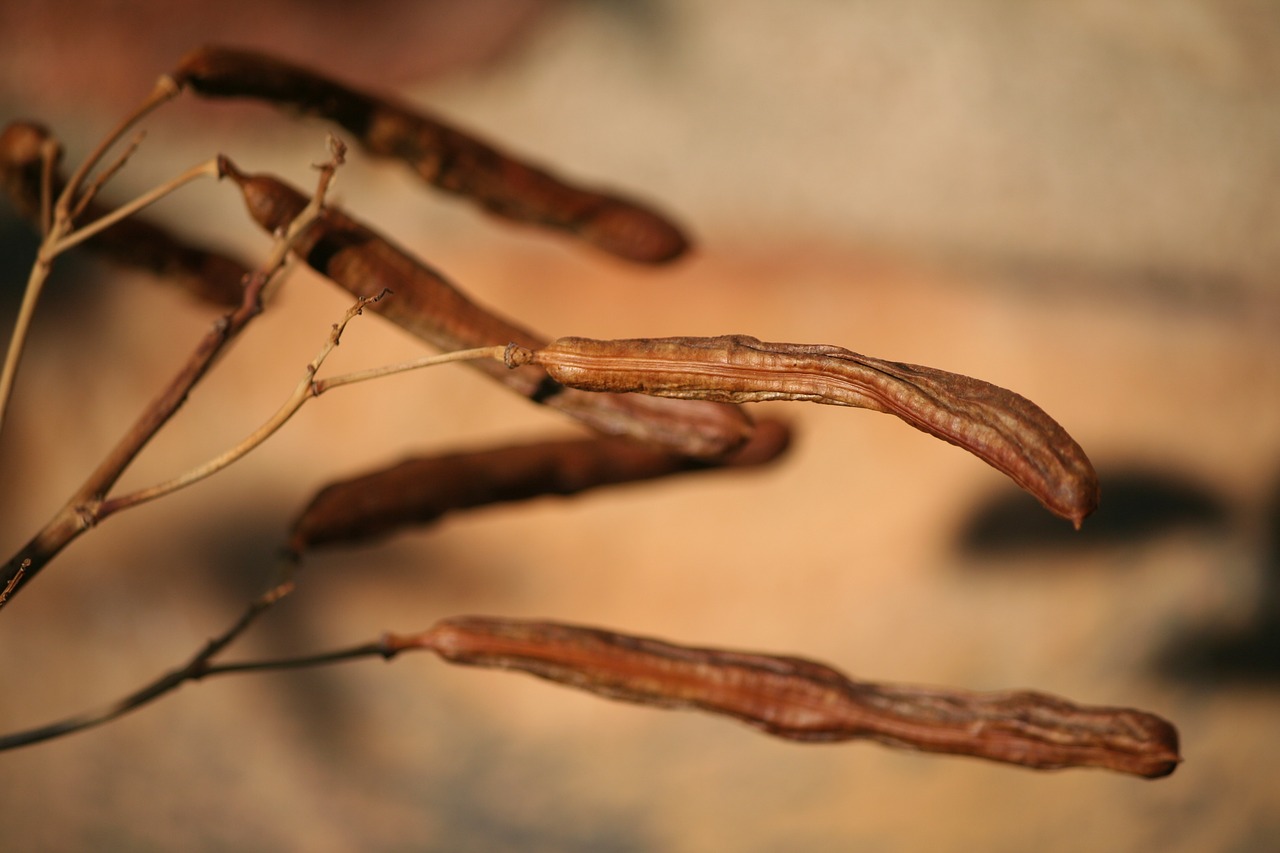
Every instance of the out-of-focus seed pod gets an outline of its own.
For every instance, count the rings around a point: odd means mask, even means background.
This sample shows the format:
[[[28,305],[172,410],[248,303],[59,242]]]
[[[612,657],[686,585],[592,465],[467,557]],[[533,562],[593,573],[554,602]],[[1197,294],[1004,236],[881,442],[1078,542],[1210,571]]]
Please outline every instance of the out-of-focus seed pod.
[[[600,487],[652,479],[687,472],[758,466],[777,459],[789,445],[789,429],[779,421],[759,421],[748,443],[720,461],[707,462],[673,454],[625,439],[602,437],[560,440],[411,459],[362,476],[330,484],[317,493],[293,525],[289,549],[295,554],[322,545],[355,543],[390,534],[405,527],[429,525],[450,512],[506,502],[521,501],[545,495],[573,495]]]
[[[179,85],[206,97],[257,99],[304,114],[318,116],[340,125],[371,154],[403,160],[424,180],[444,190],[471,199],[490,212],[506,219],[563,230],[615,256],[642,263],[660,263],[679,257],[689,245],[678,227],[660,214],[639,203],[608,192],[576,186],[524,162],[444,122],[391,99],[360,91],[315,72],[262,53],[208,46],[187,54],[170,76]]]

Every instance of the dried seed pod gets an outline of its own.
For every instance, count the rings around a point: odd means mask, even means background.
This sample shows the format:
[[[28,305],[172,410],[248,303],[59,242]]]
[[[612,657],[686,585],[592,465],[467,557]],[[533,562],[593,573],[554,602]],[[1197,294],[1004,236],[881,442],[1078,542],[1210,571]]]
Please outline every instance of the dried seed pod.
[[[422,635],[386,637],[387,653],[426,647],[452,663],[522,671],[612,699],[660,707],[696,709],[735,717],[774,736],[801,741],[827,742],[862,738],[893,746],[938,753],[965,755],[1040,769],[1095,767],[1151,778],[1172,774],[1180,760],[1177,730],[1161,717],[1135,709],[1085,706],[1034,691],[986,693],[854,681],[827,665],[799,658],[683,646],[654,639],[556,623],[479,617],[444,619]]]
[[[9,124],[0,135],[0,180],[16,209],[36,227],[40,227],[39,219],[41,215],[41,173],[42,151],[46,144],[53,141],[52,134],[42,125],[32,122],[16,121]]]
[[[542,366],[557,383],[582,390],[617,393],[633,392],[667,397],[739,403],[778,400],[798,400],[866,408],[895,415],[912,426],[968,450],[1012,478],[1051,511],[1079,525],[1098,505],[1098,477],[1084,452],[1068,433],[1035,404],[1012,392],[980,380],[927,367],[872,358],[834,346],[762,342],[746,335],[720,337],[647,339],[605,341],[564,337],[541,349],[509,346],[506,362],[513,367],[531,364]]]
[[[330,484],[317,493],[293,525],[289,548],[295,555],[319,545],[365,541],[406,527],[430,524],[450,512],[498,503],[526,500],[544,495],[572,495],[599,487],[656,478],[685,472],[754,466],[773,461],[785,451],[789,441],[789,429],[778,421],[760,421],[748,443],[723,459],[713,463],[672,454],[625,439],[601,437],[553,441],[413,459],[362,476]]]
[[[247,266],[220,253],[190,245],[161,228],[134,217],[123,220],[84,242],[86,247],[115,263],[152,273],[206,302],[227,307],[239,305],[243,294],[243,279],[250,272]],[[35,123],[13,122],[0,135],[0,180],[19,212],[38,229],[41,215],[41,147],[52,137],[46,128]],[[85,212],[85,221],[95,220],[109,211],[96,204],[90,204]],[[55,173],[52,189],[55,196],[61,191],[65,181]]]
[[[531,332],[475,304],[437,272],[336,208],[327,206],[319,219],[294,243],[294,251],[312,267],[355,296],[372,298],[389,289],[392,296],[367,306],[422,339],[446,351],[516,343],[535,349],[545,342]],[[540,367],[509,370],[497,361],[485,360],[468,363],[524,396],[563,411],[606,435],[624,435],[655,443],[686,456],[717,457],[740,445],[751,432],[750,420],[736,407],[699,401],[675,401],[623,395],[599,395],[568,389],[551,382]],[[308,202],[305,195],[271,176],[243,174],[224,158],[223,170],[240,188],[251,216],[270,234],[288,226]]]
[[[170,76],[178,84],[203,96],[253,98],[338,123],[372,154],[403,160],[430,184],[478,202],[487,211],[510,220],[564,230],[607,252],[632,261],[655,263],[671,260],[687,250],[687,240],[675,225],[656,212],[629,199],[598,190],[573,186],[433,117],[392,100],[362,92],[312,71],[261,53],[209,46],[188,54]]]

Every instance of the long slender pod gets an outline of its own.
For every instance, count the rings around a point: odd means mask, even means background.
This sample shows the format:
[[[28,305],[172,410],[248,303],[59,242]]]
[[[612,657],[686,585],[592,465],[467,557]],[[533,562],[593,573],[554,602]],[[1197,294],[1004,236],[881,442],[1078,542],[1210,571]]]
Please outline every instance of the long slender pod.
[[[293,250],[313,268],[355,296],[372,298],[389,289],[392,295],[367,307],[444,351],[515,343],[535,350],[546,342],[534,333],[474,303],[443,276],[337,208],[328,206],[321,217],[296,242]],[[624,435],[655,443],[682,454],[699,457],[717,457],[742,443],[750,433],[751,423],[742,411],[730,405],[698,401],[673,401],[634,395],[596,394],[566,388],[550,380],[544,370],[532,366],[510,371],[499,361],[485,360],[468,363],[525,397],[563,411],[606,435]],[[289,224],[306,203],[306,197],[287,184],[270,176],[245,174],[224,158],[222,171],[239,185],[252,218],[270,234]]]
[[[712,462],[680,456],[614,436],[556,440],[407,459],[392,466],[324,486],[312,499],[293,525],[289,548],[295,554],[323,545],[355,543],[387,535],[401,529],[429,525],[451,512],[548,495],[570,496],[605,486],[648,480],[687,472],[758,466],[775,460],[787,449],[790,435],[787,426],[777,421],[761,420],[748,443],[722,459]]]
[[[474,201],[489,212],[510,220],[563,230],[613,255],[637,262],[658,263],[675,259],[687,249],[688,242],[677,226],[661,214],[637,202],[606,191],[574,185],[525,162],[441,120],[389,98],[355,89],[317,72],[262,53],[207,45],[185,56],[170,76],[177,84],[205,97],[255,99],[337,123],[371,154],[403,160],[426,182]]]
[[[854,680],[826,665],[801,658],[678,645],[661,640],[560,623],[484,617],[458,617],[443,620],[419,635],[385,637],[386,654],[417,648],[429,649],[452,663],[521,671],[611,699],[667,708],[695,709],[733,717],[774,736],[799,741],[826,742],[865,738],[896,747],[976,757],[1039,769],[1097,767],[1153,779],[1173,773],[1180,761],[1177,729],[1158,715],[1129,708],[1087,706],[1035,691],[980,693],[944,688],[889,685]]]
[[[508,347],[507,363],[514,367],[531,364],[545,368],[553,379],[569,387],[598,392],[635,392],[666,397],[739,403],[778,400],[798,400],[864,408],[895,415],[912,426],[968,450],[1014,480],[1051,511],[1079,525],[1097,506],[1100,492],[1096,473],[1080,445],[1055,421],[1027,398],[982,380],[931,368],[865,356],[836,346],[766,343],[746,335],[601,341],[576,337],[562,338],[539,350]]]

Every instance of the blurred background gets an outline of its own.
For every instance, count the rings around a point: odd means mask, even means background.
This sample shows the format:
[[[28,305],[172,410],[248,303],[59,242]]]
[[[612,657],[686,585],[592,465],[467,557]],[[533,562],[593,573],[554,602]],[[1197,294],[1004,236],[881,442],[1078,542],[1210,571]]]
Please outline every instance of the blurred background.
[[[334,192],[343,205],[442,269],[478,300],[547,334],[602,337],[745,333],[769,340],[822,343],[974,375],[1026,394],[1062,423],[1090,453],[1103,482],[1103,505],[1078,534],[970,456],[874,413],[805,405],[757,407],[796,426],[791,454],[770,470],[706,475],[474,513],[421,532],[309,558],[298,591],[233,648],[232,658],[303,653],[365,641],[462,613],[553,618],[692,643],[811,656],[864,679],[986,689],[1035,688],[1089,703],[1143,707],[1179,725],[1186,764],[1154,783],[1092,771],[1040,772],[859,744],[808,746],[774,741],[727,720],[613,704],[521,676],[448,667],[429,656],[194,684],[108,727],[0,756],[0,826],[18,849],[219,850],[1272,850],[1280,833],[1280,737],[1280,229],[1280,10],[1263,0],[1140,2],[633,0],[311,3],[260,0],[182,9],[154,2],[17,3],[0,1],[0,119],[39,119],[57,132],[72,164],[190,48],[212,42],[261,48],[422,105],[564,175],[625,190],[671,211],[697,238],[697,252],[669,268],[637,269],[561,238],[499,223],[354,150]],[[451,366],[341,390],[309,405],[269,444],[215,479],[112,520],[74,544],[0,617],[0,729],[28,728],[117,698],[185,660],[272,579],[290,520],[324,483],[408,456],[574,432],[573,426]],[[148,278],[72,255],[59,262],[39,314],[0,448],[0,534],[15,550],[61,505],[195,345],[218,312]],[[168,478],[235,443],[281,404],[349,299],[302,270],[125,478],[124,489]],[[256,105],[183,100],[164,108],[107,196],[118,202],[215,153],[310,187],[326,129]],[[184,189],[149,215],[253,262],[268,250],[229,186]],[[328,370],[337,372],[419,355],[421,346],[374,316],[353,323]],[[0,205],[6,337],[37,242],[6,201]]]

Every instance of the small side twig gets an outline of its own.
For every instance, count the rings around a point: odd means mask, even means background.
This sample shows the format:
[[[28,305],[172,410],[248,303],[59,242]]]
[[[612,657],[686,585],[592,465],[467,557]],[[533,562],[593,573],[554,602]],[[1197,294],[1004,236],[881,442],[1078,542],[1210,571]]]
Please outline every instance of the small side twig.
[[[333,388],[435,365],[484,358],[502,360],[507,347],[488,347],[429,356],[400,364],[354,372],[324,380],[315,380],[314,376],[337,344],[347,324],[362,313],[364,306],[381,297],[367,298],[362,297],[333,328],[328,340],[319,353],[307,366],[305,375],[285,402],[270,418],[239,443],[204,463],[164,482],[104,501],[97,509],[96,519],[100,521],[119,511],[151,501],[192,485],[224,469],[244,457],[271,437],[300,410],[306,402]]]
[[[211,639],[183,666],[167,673],[125,697],[100,708],[39,727],[0,736],[0,751],[8,750],[30,745],[108,723],[142,707],[172,691],[188,681],[199,679],[210,672],[210,660],[234,641],[261,615],[294,590],[294,582],[286,580],[273,587],[251,603],[233,625],[216,637]]]
[[[61,155],[61,147],[55,139],[49,137],[42,140],[39,145],[40,165],[39,226],[41,237],[47,239],[52,227],[55,174]]]
[[[134,214],[193,181],[203,177],[221,177],[218,158],[212,158],[190,168],[173,178],[147,192],[128,203],[111,211],[93,222],[78,229],[55,241],[49,249],[50,256],[56,256],[94,236],[122,220]]]
[[[79,219],[108,182],[128,163],[141,144],[144,134],[139,132],[116,158],[94,178],[75,205],[71,213],[71,220]]]
[[[228,346],[262,310],[264,289],[284,270],[291,246],[321,211],[324,196],[345,153],[341,143],[332,140],[332,160],[321,167],[315,195],[291,227],[278,234],[269,257],[249,278],[239,307],[215,323],[171,381],[144,411],[138,420],[48,523],[5,564],[0,580],[9,590],[9,598],[0,602],[0,608],[23,588],[64,548],[100,520],[100,511],[108,493],[132,461],[185,402],[189,394]]]
[[[61,229],[64,234],[70,230],[73,210],[88,202],[78,197],[90,172],[94,169],[110,149],[132,128],[150,113],[182,93],[182,89],[170,76],[162,76],[157,82],[149,95],[110,132],[103,138],[73,173],[58,201],[54,211],[55,230]],[[86,195],[91,197],[100,184],[90,184]]]
[[[182,90],[169,77],[163,77],[141,105],[123,119],[119,125],[101,141],[75,172],[49,213],[42,212],[42,227],[44,239],[30,273],[3,366],[0,370],[0,428],[1,430],[34,312],[54,258],[62,249],[58,244],[72,231],[75,213],[90,202],[100,185],[100,181],[91,185],[80,200],[76,200],[88,175],[112,146],[134,125],[153,110],[180,94]],[[45,156],[45,173],[50,176],[43,179],[42,192],[51,193],[52,177],[51,157]]]
[[[505,357],[507,346],[490,346],[459,350],[426,356],[403,362],[344,374],[314,381],[311,385],[316,396],[338,387],[443,364],[489,359],[501,362]]]
[[[148,272],[167,285],[186,292],[200,301],[228,309],[239,305],[243,296],[244,282],[252,271],[250,267],[223,252],[194,244],[156,224],[132,217],[121,220],[89,239],[83,246],[114,263]],[[61,150],[57,140],[46,127],[31,121],[14,121],[0,131],[0,183],[18,212],[26,217],[43,240],[50,232],[53,201],[66,185],[66,178],[59,173]],[[110,207],[91,202],[77,218],[87,222],[99,220],[110,212]]]
[[[12,592],[25,575],[26,571],[26,564],[21,564],[13,574],[6,584],[4,589],[0,593],[0,605],[2,605],[9,597]]]
[[[227,467],[242,458],[277,432],[315,393],[313,376],[339,342],[346,325],[363,311],[364,305],[373,300],[362,298],[348,310],[342,320],[334,325],[326,342],[317,355],[307,366],[304,377],[284,404],[265,422],[239,443],[208,461],[184,473],[163,482],[103,502],[96,510],[95,517],[101,520],[121,510],[154,500],[198,482]]]

